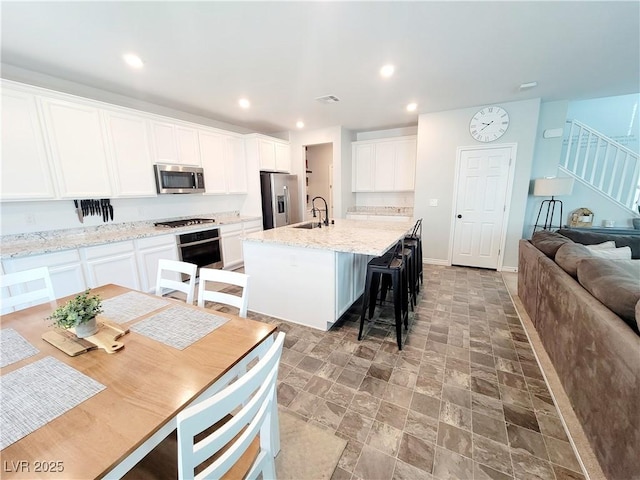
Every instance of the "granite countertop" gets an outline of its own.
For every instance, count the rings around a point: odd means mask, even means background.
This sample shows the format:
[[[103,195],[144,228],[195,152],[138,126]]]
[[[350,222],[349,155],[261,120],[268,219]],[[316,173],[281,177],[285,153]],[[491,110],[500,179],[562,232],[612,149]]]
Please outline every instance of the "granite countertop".
[[[289,226],[258,232],[252,233],[244,237],[245,241],[253,242],[270,243],[299,247],[378,256],[381,255],[394,245],[397,241],[413,227],[413,221],[384,221],[335,219],[335,224],[320,228],[306,229]]]
[[[0,236],[1,255],[2,259],[28,256],[117,242],[169,234],[178,234],[209,229],[214,227],[261,219],[260,217],[234,215],[220,216],[220,214],[205,214],[191,216],[140,222],[133,222],[102,225],[95,227],[68,229]],[[171,221],[195,217],[200,218],[215,219],[214,223],[194,225],[176,228],[156,227],[154,223],[164,221]]]

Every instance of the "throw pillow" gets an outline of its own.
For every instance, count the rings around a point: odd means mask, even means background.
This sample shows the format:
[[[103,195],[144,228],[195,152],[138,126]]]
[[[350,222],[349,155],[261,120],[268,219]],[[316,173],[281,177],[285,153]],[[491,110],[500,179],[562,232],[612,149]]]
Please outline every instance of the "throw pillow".
[[[531,241],[531,243],[548,257],[554,259],[557,251],[561,246],[567,243],[573,243],[573,241],[555,232],[547,230],[541,230],[533,234]]]
[[[611,241],[607,241],[599,244],[591,245],[584,245],[590,250],[594,250],[609,249],[616,248],[616,244],[612,239]]]
[[[594,233],[589,231],[570,229],[559,229],[558,233],[574,241],[585,245],[596,244],[611,240],[615,241],[617,247],[629,246],[631,249],[633,259],[640,259],[640,235],[623,235],[599,233]]]
[[[593,258],[593,253],[583,245],[574,242],[562,245],[558,250],[555,257],[555,262],[567,273],[577,279],[577,273],[578,263],[585,258]]]
[[[590,252],[595,256],[601,258],[606,258],[612,260],[631,260],[631,250],[629,246],[611,249],[604,249],[594,250]]]
[[[636,312],[640,299],[640,262],[636,260],[616,261],[599,258],[581,260],[578,265],[578,279],[580,284],[598,300],[627,323],[636,333],[640,333]]]

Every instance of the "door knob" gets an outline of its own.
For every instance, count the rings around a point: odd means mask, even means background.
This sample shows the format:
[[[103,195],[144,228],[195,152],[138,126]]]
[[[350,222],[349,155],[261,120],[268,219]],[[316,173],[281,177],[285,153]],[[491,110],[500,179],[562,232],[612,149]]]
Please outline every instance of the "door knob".
[[[458,219],[462,218],[462,216],[463,215],[459,214],[457,216]]]

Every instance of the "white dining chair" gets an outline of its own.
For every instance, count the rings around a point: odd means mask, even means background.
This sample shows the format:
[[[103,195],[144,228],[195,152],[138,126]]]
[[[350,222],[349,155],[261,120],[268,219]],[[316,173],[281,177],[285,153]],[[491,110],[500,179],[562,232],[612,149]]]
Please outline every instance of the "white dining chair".
[[[255,366],[237,381],[212,397],[188,408],[178,414],[177,423],[178,453],[178,479],[222,478],[241,458],[253,446],[255,458],[249,465],[248,471],[243,478],[256,478],[261,472],[264,479],[275,479],[275,470],[271,415],[275,407],[278,366],[282,351],[285,334],[280,332],[268,351]],[[206,429],[226,419],[224,425],[209,434]],[[200,471],[195,470],[202,464],[213,457],[213,462]],[[224,448],[224,452],[215,459],[215,455]]]
[[[155,294],[159,296],[163,296],[163,288],[180,291],[186,294],[186,303],[193,304],[195,296],[195,285],[197,265],[191,263],[165,259],[160,259],[158,263],[158,269]],[[175,279],[178,274],[189,275],[189,280],[186,284],[180,280]],[[174,274],[174,278],[167,278],[169,274]]]
[[[243,273],[216,269],[201,268],[200,271],[198,295],[198,307],[205,307],[205,301],[210,301],[233,306],[239,309],[239,316],[246,319],[248,306],[248,282],[249,276]],[[239,296],[217,290],[207,289],[207,282],[215,282],[225,284],[234,285],[242,288],[242,295]]]
[[[0,276],[0,288],[5,289],[8,296],[2,298],[2,312],[7,313],[11,311],[10,309],[19,310],[48,301],[53,301],[56,299],[48,268],[46,266],[18,272],[4,274]]]

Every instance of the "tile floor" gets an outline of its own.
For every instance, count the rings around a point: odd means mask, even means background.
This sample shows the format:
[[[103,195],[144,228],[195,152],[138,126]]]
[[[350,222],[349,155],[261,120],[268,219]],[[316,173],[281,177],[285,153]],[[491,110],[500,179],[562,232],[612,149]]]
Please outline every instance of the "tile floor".
[[[405,346],[399,352],[396,344],[392,309],[384,308],[377,312],[362,341],[358,341],[359,302],[327,333],[252,313],[248,317],[276,324],[287,334],[279,372],[278,399],[279,404],[309,422],[322,426],[349,441],[334,473],[333,479],[539,479],[560,480],[585,478],[571,446],[500,273],[477,269],[425,265],[425,281],[415,313],[411,315]]]

